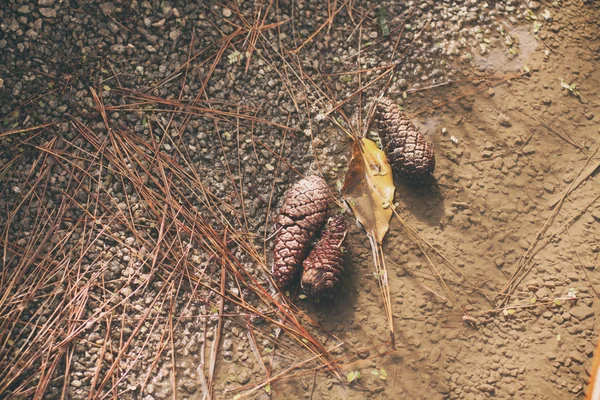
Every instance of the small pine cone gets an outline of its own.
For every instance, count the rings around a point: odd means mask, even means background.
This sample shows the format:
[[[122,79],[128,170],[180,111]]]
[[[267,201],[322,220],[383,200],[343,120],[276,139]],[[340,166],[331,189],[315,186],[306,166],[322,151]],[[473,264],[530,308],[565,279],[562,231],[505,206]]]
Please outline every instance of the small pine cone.
[[[393,171],[399,176],[411,182],[420,183],[428,179],[435,169],[435,159],[433,147],[427,142],[422,134],[408,119],[396,104],[390,98],[383,98],[377,105],[376,119],[379,126],[379,134],[382,141],[383,149],[387,156]]]
[[[287,193],[278,220],[278,230],[275,241],[274,254],[274,261],[272,272],[277,285],[282,289],[286,288],[296,276],[309,249],[311,241],[321,229],[326,218],[327,206],[329,198],[329,189],[324,179],[318,176],[310,176],[297,182]]]
[[[317,297],[331,295],[339,285],[344,262],[344,250],[343,250],[347,229],[345,222],[342,215],[338,215],[329,219],[323,233],[321,238],[303,262],[303,271],[301,283],[301,287],[307,295]]]

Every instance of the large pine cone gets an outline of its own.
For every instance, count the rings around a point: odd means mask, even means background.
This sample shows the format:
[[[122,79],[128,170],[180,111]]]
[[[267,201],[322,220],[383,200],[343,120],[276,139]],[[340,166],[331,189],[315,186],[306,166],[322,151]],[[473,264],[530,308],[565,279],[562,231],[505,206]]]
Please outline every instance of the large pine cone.
[[[344,262],[344,245],[347,229],[345,222],[342,215],[338,215],[329,219],[320,240],[311,251],[306,259],[303,263],[303,271],[301,283],[301,287],[307,295],[317,297],[331,295],[339,285]]]
[[[324,179],[318,176],[310,176],[297,182],[287,193],[278,220],[278,232],[275,239],[273,275],[278,286],[282,289],[286,288],[296,276],[310,247],[310,242],[321,229],[326,218],[327,206],[329,198],[329,189]]]
[[[379,128],[379,133],[382,143],[383,149],[387,156],[393,171],[400,177],[414,183],[420,183],[426,181],[435,170],[435,159],[433,147],[426,141],[422,133],[408,119],[396,104],[390,98],[383,98],[376,106],[376,118]]]

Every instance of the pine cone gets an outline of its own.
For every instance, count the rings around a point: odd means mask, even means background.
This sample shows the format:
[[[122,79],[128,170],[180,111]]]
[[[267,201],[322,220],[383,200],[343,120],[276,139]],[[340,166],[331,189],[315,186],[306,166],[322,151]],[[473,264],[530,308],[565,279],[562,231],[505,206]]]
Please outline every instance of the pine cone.
[[[301,287],[307,295],[317,297],[331,295],[339,285],[344,262],[344,255],[343,248],[347,231],[346,225],[342,215],[338,215],[329,219],[320,240],[311,251],[306,259],[303,263],[303,271],[301,283]]]
[[[391,99],[383,98],[377,105],[376,119],[379,126],[379,133],[382,143],[383,149],[387,156],[393,171],[400,177],[415,183],[421,183],[428,179],[435,169],[435,159],[433,147],[426,141],[423,135],[408,119]]]
[[[324,179],[318,176],[310,176],[297,182],[287,193],[278,220],[278,232],[275,240],[273,274],[277,285],[282,289],[286,288],[296,276],[309,249],[311,241],[320,232],[326,217],[327,205],[329,198],[329,189]]]

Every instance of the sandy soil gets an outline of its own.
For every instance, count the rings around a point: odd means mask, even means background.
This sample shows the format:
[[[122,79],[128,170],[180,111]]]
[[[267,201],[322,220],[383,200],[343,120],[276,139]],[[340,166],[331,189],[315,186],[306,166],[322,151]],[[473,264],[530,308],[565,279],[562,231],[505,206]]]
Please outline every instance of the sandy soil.
[[[565,4],[553,17],[551,27],[536,38],[529,26],[515,27],[511,34],[519,40],[520,53],[515,57],[498,50],[474,58],[473,63],[460,66],[466,78],[517,72],[527,65],[532,72],[531,76],[487,89],[488,81],[451,89],[434,89],[403,101],[409,113],[420,113],[416,120],[437,146],[437,186],[416,189],[398,185],[399,203],[405,209],[403,216],[451,259],[476,287],[461,279],[462,285],[451,285],[454,296],[478,321],[475,329],[465,325],[458,310],[434,282],[433,275],[418,250],[397,225],[385,246],[396,271],[391,283],[400,347],[399,352],[359,364],[368,383],[375,386],[378,378],[369,374],[370,369],[384,367],[389,375],[380,398],[484,398],[561,399],[582,397],[597,337],[597,286],[599,215],[597,171],[569,194],[560,207],[555,205],[588,166],[597,164],[599,98],[593,87],[599,82],[597,9],[579,13],[577,4]],[[356,229],[352,236],[354,256],[348,279],[353,287],[335,302],[334,322],[325,324],[359,349],[385,338],[386,330],[363,236]],[[502,289],[519,265],[525,266],[514,294],[495,312],[481,312],[495,309]],[[477,89],[478,94],[431,111],[421,112],[434,105]],[[576,97],[561,87],[561,81],[576,83],[586,93]],[[343,398],[347,388],[320,391],[323,398]]]
[[[392,350],[367,238],[348,214],[350,256],[339,296],[318,301],[295,297],[298,313],[315,321],[308,328],[340,364],[341,379],[308,366],[247,394],[248,398],[315,399],[481,399],[485,398],[562,399],[582,398],[598,335],[600,275],[600,187],[598,175],[600,124],[600,6],[579,0],[551,2],[489,2],[500,10],[489,29],[477,27],[488,7],[464,3],[466,17],[457,22],[457,36],[443,36],[452,26],[426,24],[438,15],[452,14],[452,5],[417,2],[415,8],[384,2],[393,39],[379,40],[374,10],[359,31],[356,23],[374,4],[355,3],[353,16],[343,6],[330,27],[309,39],[327,16],[327,2],[283,2],[269,10],[267,22],[294,20],[266,29],[245,75],[247,42],[236,37],[210,76],[214,54],[240,22],[235,13],[219,4],[98,3],[41,1],[37,3],[13,2],[3,13],[1,44],[6,51],[0,71],[1,117],[8,134],[1,134],[1,200],[2,216],[0,230],[4,252],[2,287],[28,253],[23,250],[35,231],[47,232],[22,204],[42,204],[59,205],[60,188],[72,187],[64,168],[52,168],[48,188],[31,190],[40,196],[29,203],[28,180],[40,154],[33,145],[51,146],[53,136],[67,138],[63,153],[93,148],[73,121],[79,121],[105,139],[110,127],[141,136],[158,153],[190,162],[184,166],[223,203],[231,202],[261,253],[284,192],[303,173],[321,171],[334,191],[343,178],[351,153],[351,140],[326,117],[325,84],[339,102],[376,77],[376,70],[354,77],[356,45],[345,40],[360,35],[364,53],[359,64],[364,69],[386,66],[393,51],[401,61],[389,93],[436,146],[436,183],[415,188],[398,181],[396,199],[401,217],[441,254],[408,236],[395,218],[385,242],[398,350]],[[171,287],[175,275],[154,274],[146,255],[154,253],[144,240],[159,238],[160,219],[146,225],[150,213],[138,188],[112,177],[114,165],[107,162],[90,188],[106,187],[106,209],[96,229],[107,226],[111,210],[131,209],[148,236],[137,237],[125,224],[116,223],[91,250],[78,278],[91,284],[73,299],[85,298],[68,344],[42,397],[59,399],[64,389],[70,398],[203,399],[208,353],[219,335],[213,397],[231,399],[311,355],[301,346],[231,303],[224,305],[226,318],[219,318],[219,297],[183,279]],[[30,321],[37,308],[59,307],[51,301],[22,299],[11,285],[14,304],[3,303],[2,366],[29,332],[6,329],[13,306],[24,305],[23,321]],[[276,125],[192,112],[170,114],[156,98],[190,102],[195,98],[200,106],[250,114]],[[207,267],[216,277],[208,283],[218,288],[220,263],[190,239],[179,256],[187,268]],[[264,274],[273,240],[266,241],[267,257],[258,262],[240,247],[232,251],[251,275],[274,295]],[[375,85],[342,108],[356,126],[382,85]],[[65,215],[54,241],[72,240],[75,254],[78,237],[65,233],[83,212],[76,207]],[[0,397],[31,398],[32,392],[16,395],[11,392],[35,373],[25,369]],[[204,215],[201,190],[186,186],[184,191],[198,215]],[[304,92],[296,62],[322,86]],[[226,274],[226,290],[258,301]],[[157,97],[136,104],[124,89],[138,90]],[[103,119],[89,87],[95,87],[109,111]],[[396,53],[393,42],[408,21],[420,29],[409,28]],[[147,172],[134,157],[125,157],[128,169]],[[151,318],[138,332],[135,321],[152,308]],[[39,131],[10,133],[45,123],[57,124]],[[278,58],[280,48],[300,50],[287,58]],[[451,51],[465,31],[471,32],[458,51]],[[248,17],[258,10],[243,2],[242,13]],[[149,167],[149,189],[160,174]],[[238,184],[245,196],[240,206],[235,201]],[[112,365],[117,370],[115,378],[103,380]],[[348,384],[348,374],[357,371],[362,375]],[[423,245],[436,270],[431,267],[418,244]],[[60,265],[66,255],[49,252]],[[126,356],[115,350],[126,343]],[[64,285],[68,294],[79,285]]]

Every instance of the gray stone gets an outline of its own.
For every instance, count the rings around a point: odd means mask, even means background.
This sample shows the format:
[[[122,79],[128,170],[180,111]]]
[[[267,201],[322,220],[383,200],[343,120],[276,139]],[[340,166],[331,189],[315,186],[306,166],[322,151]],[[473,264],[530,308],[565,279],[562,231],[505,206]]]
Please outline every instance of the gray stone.
[[[574,325],[567,328],[567,332],[572,335],[575,335],[581,333],[583,330],[580,325],[576,324],[578,325]]]
[[[450,388],[446,382],[439,382],[437,386],[437,388],[438,392],[445,395],[446,394],[450,393]]]
[[[572,173],[574,172],[569,172],[563,176],[563,180],[565,183],[569,183],[573,181],[577,175],[578,174]]]
[[[247,371],[243,370],[237,375],[237,381],[242,385],[243,385],[247,384],[250,380],[251,376],[250,375]]]
[[[534,154],[536,151],[535,147],[531,145],[527,145],[522,148],[522,150],[523,154],[527,155]]]
[[[197,389],[197,383],[193,380],[189,378],[182,378],[180,381],[180,386],[189,394],[193,394]]]
[[[177,42],[180,37],[182,34],[182,30],[180,29],[175,29],[169,33],[169,38],[175,42]]]
[[[552,295],[550,291],[546,288],[539,288],[541,289],[537,290],[535,294],[538,299],[543,299],[552,297]]]
[[[509,127],[513,125],[512,124],[510,120],[506,115],[501,113],[498,117],[498,123],[503,126],[505,127]]]
[[[429,360],[431,364],[435,364],[439,359],[441,355],[441,351],[439,348],[435,348],[430,352],[429,356]]]
[[[583,304],[578,304],[578,305],[571,309],[569,312],[571,315],[580,321],[584,320],[594,315],[594,311],[589,307]]]
[[[49,18],[55,18],[57,14],[56,15],[56,10],[53,8],[40,8],[39,11],[42,16]]]
[[[367,350],[366,349],[358,352],[357,355],[359,359],[364,359],[368,358],[370,354],[369,350]]]
[[[126,51],[126,47],[124,45],[120,44],[116,44],[112,46],[111,47],[111,51],[116,54],[122,54]]]
[[[485,392],[489,393],[493,393],[495,390],[494,386],[493,386],[489,384],[483,383],[478,386],[479,390]]]
[[[109,15],[114,13],[115,11],[115,5],[111,2],[104,2],[106,3],[102,3],[100,6],[101,11],[106,15]]]
[[[572,351],[569,355],[570,359],[575,362],[579,364],[583,364],[586,361],[587,357],[583,354],[577,351]]]

